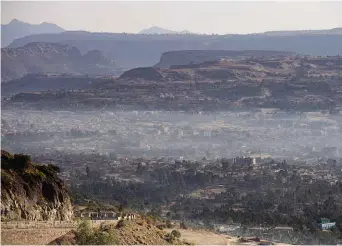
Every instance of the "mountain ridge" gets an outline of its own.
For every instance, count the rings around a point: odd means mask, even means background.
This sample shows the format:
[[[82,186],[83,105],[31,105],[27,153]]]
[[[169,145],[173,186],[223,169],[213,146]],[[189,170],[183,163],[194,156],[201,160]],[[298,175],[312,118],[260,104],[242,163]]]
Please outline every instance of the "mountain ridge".
[[[14,19],[7,24],[2,24],[1,27],[1,47],[5,47],[7,46],[13,41],[18,38],[19,38],[34,34],[47,33],[54,33],[63,32],[66,30],[53,23],[43,22],[39,24],[31,24],[21,21],[17,19]]]
[[[179,35],[175,34],[163,35],[153,34],[149,35],[137,34],[126,34],[79,32],[64,32],[56,34],[39,34],[27,36],[23,38],[17,39],[8,47],[17,48],[31,42],[56,42],[73,46],[79,49],[82,54],[86,53],[91,50],[97,49],[104,53],[109,59],[116,60],[127,70],[137,67],[141,67],[152,66],[158,63],[162,54],[169,51],[190,50],[273,50],[293,52],[303,55],[324,56],[342,55],[342,35],[338,34],[321,34],[271,35],[259,34],[255,35],[251,34],[247,35]]]

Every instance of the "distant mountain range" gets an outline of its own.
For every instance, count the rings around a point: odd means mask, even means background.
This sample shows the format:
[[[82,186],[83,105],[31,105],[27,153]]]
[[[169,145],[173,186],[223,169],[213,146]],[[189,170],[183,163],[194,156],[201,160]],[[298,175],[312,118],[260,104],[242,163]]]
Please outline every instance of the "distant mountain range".
[[[10,23],[1,25],[1,47],[5,47],[15,40],[15,39],[23,37],[34,34],[47,33],[57,33],[64,32],[65,30],[55,24],[46,22],[36,25],[23,22],[16,19],[13,19]]]
[[[3,44],[8,44],[13,37],[14,32],[18,36],[26,35],[14,40],[7,48],[16,48],[21,47],[33,42],[50,43],[58,43],[76,47],[83,55],[92,50],[99,50],[108,58],[117,62],[126,70],[137,67],[152,66],[159,62],[160,58],[163,53],[171,51],[192,50],[255,50],[278,51],[294,52],[298,54],[319,56],[336,55],[342,55],[342,28],[337,28],[325,30],[273,31],[261,33],[238,35],[239,34],[216,35],[178,35],[190,33],[186,31],[179,32],[165,29],[155,26],[143,30],[138,34],[116,33],[107,33],[79,31],[67,31],[53,24],[44,23],[40,25],[31,25],[17,20],[13,20],[7,25],[2,25],[2,36]],[[25,29],[26,31],[18,32]]]
[[[342,35],[342,27],[338,27],[340,28],[336,28],[324,30],[305,30],[279,31],[272,31],[261,33],[268,36],[284,36],[303,35]]]
[[[143,34],[107,33],[96,33],[81,31],[68,31],[60,33],[48,34],[36,34],[17,39],[12,42],[8,47],[15,48],[20,47],[32,42],[46,42],[50,43],[55,42],[68,45],[78,48],[82,54],[95,49],[100,51],[107,57],[112,60],[116,61],[126,70],[138,67],[152,66],[158,63],[162,54],[169,51],[192,50],[255,50],[284,51],[293,52],[304,55],[325,56],[342,55],[342,35],[335,31],[327,30],[312,34],[309,32],[293,32],[293,36],[288,32],[275,32],[256,34],[238,35],[234,34],[226,35],[179,35],[175,34],[165,35],[151,34],[147,35]]]
[[[141,34],[191,34],[191,32],[184,30],[179,32],[166,29],[164,29],[160,27],[156,26],[152,26],[152,27],[145,29],[142,30],[138,33]]]

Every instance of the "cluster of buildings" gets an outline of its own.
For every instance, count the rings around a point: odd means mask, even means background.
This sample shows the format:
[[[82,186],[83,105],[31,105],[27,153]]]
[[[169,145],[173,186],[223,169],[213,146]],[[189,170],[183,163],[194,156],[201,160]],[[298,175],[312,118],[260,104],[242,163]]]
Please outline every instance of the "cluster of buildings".
[[[136,218],[136,216],[135,214],[125,213],[124,214],[118,213],[111,211],[102,211],[98,212],[90,211],[85,212],[81,211],[78,211],[74,213],[75,217],[84,218],[88,218],[94,220],[132,220]]]

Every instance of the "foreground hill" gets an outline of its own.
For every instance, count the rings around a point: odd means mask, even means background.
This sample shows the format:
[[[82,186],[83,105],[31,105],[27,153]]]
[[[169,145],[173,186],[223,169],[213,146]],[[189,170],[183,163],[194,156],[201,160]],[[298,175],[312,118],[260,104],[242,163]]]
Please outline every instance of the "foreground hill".
[[[5,151],[1,151],[1,203],[2,219],[9,220],[71,220],[73,212],[69,196],[65,185],[61,179],[57,177],[58,168],[51,165],[41,165],[33,164],[29,156],[17,154],[13,155]]]
[[[96,33],[73,31],[56,34],[40,34],[32,35],[15,40],[9,47],[15,48],[26,45],[31,42],[57,42],[74,46],[84,53],[94,49],[98,49],[111,59],[116,60],[127,70],[135,67],[152,66],[156,64],[163,53],[176,50],[273,50],[295,52],[299,54],[312,55],[321,55],[321,56],[342,54],[342,36],[340,32],[323,32],[314,33],[308,32],[302,33],[294,32],[290,35],[287,33],[280,33],[273,35],[263,33],[259,34],[237,35],[190,35],[168,34],[163,35],[157,34],[145,35],[137,34]]]
[[[65,30],[55,24],[46,22],[39,24],[36,25],[23,22],[16,19],[13,19],[10,23],[1,25],[1,43],[2,47],[5,47],[10,44],[13,40],[30,35],[34,34],[47,33],[57,33],[64,32]]]
[[[60,74],[65,73],[89,75],[115,75],[118,71],[118,66],[112,61],[103,56],[102,52],[95,50],[90,51],[83,56],[77,48],[55,43],[30,43],[22,47],[16,48],[5,48],[1,49],[1,61],[2,65],[1,70],[2,78],[2,82],[8,81],[22,77],[30,73],[47,73]]]

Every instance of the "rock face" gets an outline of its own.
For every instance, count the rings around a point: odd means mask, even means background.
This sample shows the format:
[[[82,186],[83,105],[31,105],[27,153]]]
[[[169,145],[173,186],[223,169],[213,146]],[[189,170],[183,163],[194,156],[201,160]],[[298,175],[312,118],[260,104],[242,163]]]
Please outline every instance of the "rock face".
[[[257,50],[233,51],[235,50],[184,50],[182,51],[172,51],[163,53],[159,62],[154,66],[160,68],[169,68],[175,65],[179,65],[200,64],[206,62],[214,61],[218,61],[222,59],[237,59],[255,57],[260,57],[269,58],[273,56],[290,56],[295,54],[292,52],[275,51]]]
[[[8,152],[1,150],[1,206],[2,218],[13,220],[23,219],[28,220],[70,220],[73,215],[71,202],[65,185],[61,179],[57,177],[58,167],[51,165],[41,165],[33,164],[29,156],[18,154],[12,155]]]
[[[100,75],[115,75],[119,72],[118,67],[113,61],[106,59],[100,51],[96,50],[90,51],[84,55],[76,48],[71,46],[54,43],[30,43],[23,47],[15,48],[3,48],[1,51],[1,61],[2,65],[1,70],[2,82],[6,82],[11,80],[20,78],[28,74],[46,73],[59,74],[64,74],[64,73],[80,75],[89,75],[93,76]]]

